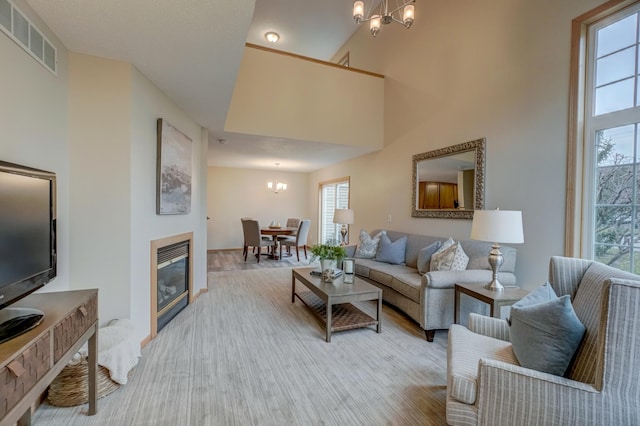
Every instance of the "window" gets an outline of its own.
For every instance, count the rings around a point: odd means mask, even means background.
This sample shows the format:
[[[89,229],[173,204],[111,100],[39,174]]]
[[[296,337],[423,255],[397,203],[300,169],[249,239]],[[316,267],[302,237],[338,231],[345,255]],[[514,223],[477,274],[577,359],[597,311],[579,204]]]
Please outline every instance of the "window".
[[[341,225],[333,223],[334,212],[336,208],[349,208],[349,178],[342,178],[335,181],[320,183],[320,218],[319,241],[322,243],[339,243],[341,238],[340,233]]]
[[[581,256],[599,261],[623,270],[640,273],[640,146],[639,132],[640,128],[640,3],[637,2],[628,8],[611,13],[586,26],[586,66],[584,70],[585,91],[584,96],[584,112],[582,176],[583,196],[581,206]]]

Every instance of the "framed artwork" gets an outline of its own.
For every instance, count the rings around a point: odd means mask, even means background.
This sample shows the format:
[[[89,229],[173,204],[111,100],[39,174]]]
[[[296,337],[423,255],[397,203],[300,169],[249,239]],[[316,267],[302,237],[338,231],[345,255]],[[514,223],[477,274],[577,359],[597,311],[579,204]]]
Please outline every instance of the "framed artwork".
[[[160,215],[183,214],[189,214],[191,209],[192,153],[192,140],[164,119],[160,118],[157,121],[157,182],[156,213]]]

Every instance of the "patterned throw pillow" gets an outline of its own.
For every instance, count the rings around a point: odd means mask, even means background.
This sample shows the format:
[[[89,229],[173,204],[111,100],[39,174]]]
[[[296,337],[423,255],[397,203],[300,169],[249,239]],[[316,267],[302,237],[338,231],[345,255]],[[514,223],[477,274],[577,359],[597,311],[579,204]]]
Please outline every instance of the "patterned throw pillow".
[[[380,239],[382,235],[386,235],[386,230],[382,230],[372,238],[365,230],[360,230],[360,237],[357,249],[356,248],[355,258],[368,258],[370,259],[375,257],[378,247]]]
[[[442,243],[435,253],[432,254],[428,270],[431,271],[439,270],[437,269],[436,268],[436,263],[433,259],[438,259],[434,256],[439,255],[449,248],[455,244],[455,241],[450,236],[446,241]]]
[[[469,258],[464,251],[460,243],[459,242],[452,245],[443,251],[434,253],[431,258],[430,271],[460,271],[465,270],[469,260]]]

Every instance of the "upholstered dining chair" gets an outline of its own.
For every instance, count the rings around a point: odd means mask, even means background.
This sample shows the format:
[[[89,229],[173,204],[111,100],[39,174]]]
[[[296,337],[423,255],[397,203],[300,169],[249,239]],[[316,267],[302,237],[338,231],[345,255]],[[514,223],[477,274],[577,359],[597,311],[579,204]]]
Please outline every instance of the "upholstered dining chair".
[[[286,235],[278,236],[277,238],[279,242],[284,240],[292,242],[296,240],[297,229],[298,229],[300,225],[301,219],[295,218],[288,218],[286,224],[286,228],[296,228],[296,230],[290,234]],[[287,254],[292,255],[290,250],[291,246],[287,246]]]
[[[257,262],[260,262],[261,251],[262,247],[268,247],[275,251],[275,246],[276,242],[270,239],[262,239],[260,231],[260,226],[258,220],[246,219],[242,221],[244,236],[244,244],[243,251],[245,263],[248,255],[248,247],[258,248],[257,257]]]
[[[311,221],[312,220],[306,219],[301,221],[296,234],[294,238],[290,237],[287,239],[283,239],[279,240],[280,244],[280,258],[282,258],[282,246],[295,247],[296,251],[297,260],[300,261],[299,251],[299,247],[303,246],[305,256],[305,260],[307,258],[307,254],[306,247]]]
[[[245,253],[246,248],[247,250],[246,238],[245,238],[243,242],[243,252],[242,254],[244,257]],[[261,235],[261,238],[264,240],[272,240],[272,237],[270,236],[265,235]],[[245,217],[241,218],[241,223],[245,221],[246,220],[253,220],[253,218],[249,217]],[[255,251],[256,247],[253,247],[252,250],[253,253],[255,253]],[[243,227],[243,234],[244,232],[244,225]]]
[[[288,218],[286,223],[286,227],[289,228],[299,228],[299,227],[301,220],[302,219],[294,218]],[[290,235],[296,236],[297,231]]]

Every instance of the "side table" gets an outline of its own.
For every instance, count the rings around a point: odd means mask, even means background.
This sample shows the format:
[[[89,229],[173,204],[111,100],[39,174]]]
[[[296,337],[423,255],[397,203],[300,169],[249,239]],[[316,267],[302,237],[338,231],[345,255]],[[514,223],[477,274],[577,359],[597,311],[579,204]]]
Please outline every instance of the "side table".
[[[518,287],[505,287],[504,291],[499,292],[491,290],[485,288],[486,283],[465,283],[461,284],[455,284],[454,311],[454,323],[459,324],[460,294],[465,294],[490,305],[490,316],[500,319],[501,306],[510,306],[521,299],[530,292]]]

